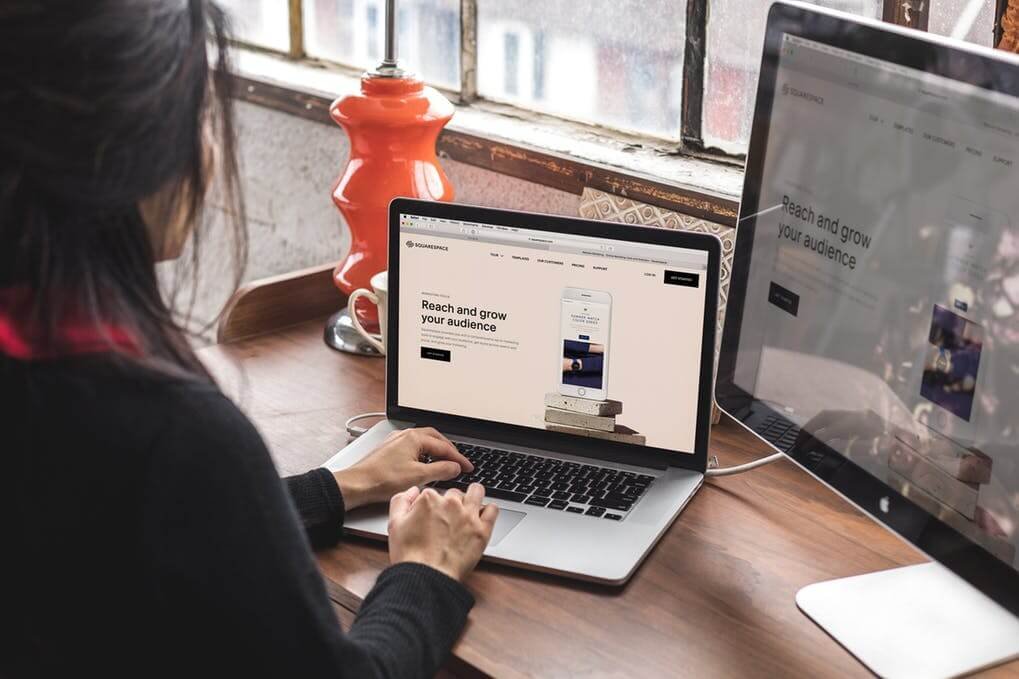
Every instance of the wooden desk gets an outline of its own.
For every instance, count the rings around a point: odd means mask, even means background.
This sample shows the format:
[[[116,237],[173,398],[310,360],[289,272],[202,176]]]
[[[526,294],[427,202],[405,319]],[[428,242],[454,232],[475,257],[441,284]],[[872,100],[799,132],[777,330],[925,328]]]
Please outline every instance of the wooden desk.
[[[625,588],[608,588],[483,563],[468,583],[478,599],[465,632],[455,647],[449,670],[459,676],[546,677],[868,676],[867,670],[797,610],[793,597],[799,588],[812,582],[920,562],[923,557],[786,460],[743,475],[706,482]],[[323,463],[345,444],[344,420],[352,414],[383,409],[383,361],[338,354],[321,342],[323,320],[314,320],[269,335],[205,349],[200,356],[264,434],[282,475],[300,473]],[[317,558],[335,603],[355,612],[388,560],[384,545],[350,537],[340,547],[320,553]],[[725,420],[713,430],[711,451],[727,466],[764,454],[764,446]],[[1019,677],[1019,662],[992,671],[990,675]]]

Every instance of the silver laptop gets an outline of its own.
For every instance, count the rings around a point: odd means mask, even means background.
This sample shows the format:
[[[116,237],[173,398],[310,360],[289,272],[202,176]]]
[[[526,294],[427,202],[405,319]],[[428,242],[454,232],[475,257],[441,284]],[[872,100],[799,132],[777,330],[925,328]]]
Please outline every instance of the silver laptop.
[[[474,471],[435,487],[464,489],[475,480],[486,486],[487,499],[502,508],[484,559],[603,583],[624,584],[703,482],[711,416],[720,242],[708,235],[398,198],[390,207],[386,419],[352,442],[326,464],[334,471],[356,464],[395,430],[430,425],[442,431],[475,465]],[[386,506],[351,511],[345,526],[353,534],[384,539],[387,528]]]

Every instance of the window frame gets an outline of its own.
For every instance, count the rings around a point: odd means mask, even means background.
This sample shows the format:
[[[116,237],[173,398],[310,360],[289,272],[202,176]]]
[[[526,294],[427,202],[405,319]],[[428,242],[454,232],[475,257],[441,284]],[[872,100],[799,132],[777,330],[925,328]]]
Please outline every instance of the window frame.
[[[686,0],[686,41],[684,52],[682,95],[678,138],[667,138],[650,134],[635,134],[605,126],[597,126],[604,132],[629,139],[641,137],[657,148],[668,148],[673,154],[717,161],[728,164],[743,164],[746,153],[733,153],[705,144],[703,133],[703,108],[704,100],[707,26],[710,0]],[[461,105],[496,103],[478,95],[477,78],[477,0],[460,0],[460,63],[459,92],[437,85],[442,92]],[[356,67],[337,61],[307,55],[304,19],[304,0],[288,0],[290,48],[286,53],[242,41],[235,41],[239,46],[256,51],[282,55],[291,60],[355,71]],[[940,0],[930,0],[921,4],[922,10],[917,11],[915,2],[908,0],[882,0],[882,19],[887,22],[927,31],[930,5]],[[1001,38],[1000,22],[1009,0],[996,0],[994,44]],[[496,105],[529,114],[540,115],[525,106],[497,103]],[[569,116],[550,116],[570,122]]]

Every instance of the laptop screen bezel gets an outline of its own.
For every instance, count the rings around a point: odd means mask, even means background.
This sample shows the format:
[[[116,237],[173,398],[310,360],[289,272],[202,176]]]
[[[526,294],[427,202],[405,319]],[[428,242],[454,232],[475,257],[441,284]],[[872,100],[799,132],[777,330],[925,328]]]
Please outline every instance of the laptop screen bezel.
[[[778,2],[769,13],[742,199],[716,386],[716,399],[721,409],[763,438],[768,418],[792,424],[781,411],[747,393],[735,381],[740,335],[759,203],[782,38],[787,34],[945,77],[1019,98],[1019,60],[989,54],[978,48],[963,47],[932,36],[803,5]],[[838,452],[811,437],[802,437],[785,453],[808,472],[843,495],[854,504],[1012,612],[1019,615],[1019,572],[924,510]]]
[[[506,444],[555,451],[609,462],[661,468],[672,466],[704,472],[706,468],[712,404],[721,242],[712,235],[581,219],[454,204],[398,198],[389,205],[389,249],[386,411],[388,418],[437,428],[446,433],[501,442]],[[493,422],[462,416],[401,406],[398,402],[400,372],[398,357],[400,286],[400,214],[406,214],[505,226],[532,230],[704,251],[708,256],[705,284],[705,296],[694,450],[689,452],[594,439],[518,425]]]

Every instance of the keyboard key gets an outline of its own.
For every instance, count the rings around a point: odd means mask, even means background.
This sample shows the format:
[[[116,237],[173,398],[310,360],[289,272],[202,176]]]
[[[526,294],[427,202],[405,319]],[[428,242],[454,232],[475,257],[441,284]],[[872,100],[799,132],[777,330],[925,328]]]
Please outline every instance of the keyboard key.
[[[603,518],[617,521],[621,520],[622,516],[622,515],[615,514],[609,513],[603,514]]]
[[[528,495],[519,492],[515,492],[498,488],[486,488],[486,497],[516,502],[524,502]]]
[[[591,501],[591,496],[586,494],[580,495],[582,494],[575,494],[571,497],[573,502],[582,504],[586,504]]]
[[[567,502],[560,500],[554,500],[548,504],[548,508],[560,510],[564,509],[568,506]]]
[[[524,504],[529,505],[540,506],[544,507],[550,500],[550,498],[533,496],[525,500]]]
[[[557,500],[568,500],[571,498],[571,494],[569,492],[561,491],[557,491],[551,496]]]
[[[452,480],[440,481],[435,483],[433,487],[437,489],[457,489],[466,492],[469,486],[469,484],[463,482]]]
[[[632,504],[631,502],[626,502],[618,500],[593,498],[590,503],[594,507],[601,507],[609,509],[613,509],[623,511],[627,511],[631,508]]]
[[[568,506],[567,508],[566,506],[566,511],[572,513],[580,513],[580,514],[584,513],[584,509],[582,507],[572,506]]]
[[[600,517],[605,511],[605,509],[601,507],[590,507],[585,513],[586,515]]]

